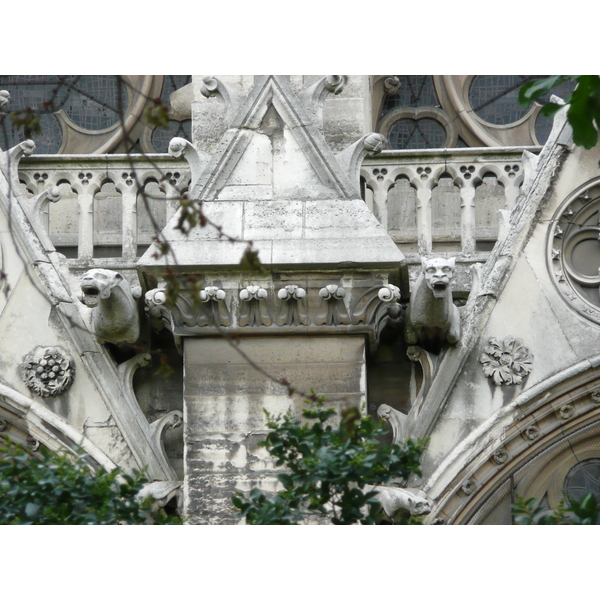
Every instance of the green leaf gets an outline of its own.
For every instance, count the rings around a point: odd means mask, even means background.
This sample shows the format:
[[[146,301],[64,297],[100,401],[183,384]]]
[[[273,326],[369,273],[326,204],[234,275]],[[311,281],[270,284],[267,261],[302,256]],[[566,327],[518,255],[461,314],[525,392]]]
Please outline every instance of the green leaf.
[[[568,76],[551,76],[530,81],[522,85],[519,91],[519,102],[523,105],[528,105],[533,101],[550,92],[555,87],[569,78]]]
[[[286,489],[289,489],[293,487],[293,482],[294,484],[292,477],[288,474],[283,473],[277,475],[277,479],[281,482]]]
[[[380,424],[352,409],[344,411],[340,418],[334,410],[322,408],[324,400],[313,393],[313,398],[303,411],[304,423],[293,420],[289,413],[278,419],[269,418],[270,431],[262,444],[276,460],[276,465],[286,467],[286,472],[276,476],[285,488],[282,492],[267,495],[255,488],[245,495],[245,499],[232,498],[233,505],[245,516],[247,524],[295,524],[310,514],[328,517],[334,524],[376,523],[379,505],[374,498],[374,493],[363,493],[363,486],[386,483],[394,478],[403,477],[419,472],[419,459],[426,442],[410,440],[404,445],[383,445],[378,438],[383,430]],[[336,418],[337,426],[330,422]]]
[[[543,106],[541,110],[541,114],[547,117],[553,117],[560,109],[564,107],[564,105],[557,104],[549,102]]]

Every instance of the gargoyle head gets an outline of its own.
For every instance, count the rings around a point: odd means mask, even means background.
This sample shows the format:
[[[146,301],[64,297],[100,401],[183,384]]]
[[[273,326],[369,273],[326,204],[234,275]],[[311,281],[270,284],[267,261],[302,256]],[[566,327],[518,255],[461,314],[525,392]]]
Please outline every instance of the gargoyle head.
[[[112,289],[123,281],[123,276],[117,272],[105,269],[91,269],[84,274],[81,283],[81,302],[91,308],[97,306],[100,300],[104,300],[110,297]]]
[[[442,258],[422,258],[422,266],[425,279],[427,285],[432,291],[435,298],[440,299],[444,298],[452,280],[454,275],[455,265],[455,258],[448,259]]]

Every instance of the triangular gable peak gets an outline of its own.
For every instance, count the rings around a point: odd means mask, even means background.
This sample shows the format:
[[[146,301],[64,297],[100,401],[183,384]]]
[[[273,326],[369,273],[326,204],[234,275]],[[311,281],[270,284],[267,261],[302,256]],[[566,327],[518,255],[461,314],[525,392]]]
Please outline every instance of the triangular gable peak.
[[[312,198],[357,198],[356,188],[341,167],[300,100],[291,88],[288,77],[278,76],[264,76],[257,79],[254,87],[239,109],[221,143],[219,149],[208,165],[192,192],[192,197],[202,200]]]
[[[297,96],[291,88],[288,76],[259,76],[249,95],[242,101],[235,91],[214,80],[213,86],[225,100],[228,114],[233,114],[230,126],[210,160],[196,151],[189,142],[176,137],[171,143],[170,151],[175,157],[184,154],[199,175],[190,192],[190,199],[203,202],[202,211],[210,222],[223,230],[225,237],[211,226],[193,228],[187,235],[178,228],[182,212],[176,213],[163,231],[161,237],[168,244],[175,258],[174,268],[180,271],[190,268],[237,268],[247,243],[251,241],[263,264],[281,268],[337,268],[351,264],[357,267],[396,269],[404,256],[361,198],[359,190],[359,169],[363,157],[382,148],[384,139],[376,133],[365,136],[337,155],[333,154],[318,126],[320,107],[326,94],[318,83]],[[171,263],[170,256],[157,259],[157,245],[153,244],[137,263],[140,268],[162,268]]]

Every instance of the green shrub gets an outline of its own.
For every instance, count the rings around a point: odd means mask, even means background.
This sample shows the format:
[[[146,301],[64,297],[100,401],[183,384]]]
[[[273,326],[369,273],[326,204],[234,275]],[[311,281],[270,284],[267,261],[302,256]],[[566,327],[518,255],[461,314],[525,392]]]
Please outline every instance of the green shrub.
[[[140,472],[130,476],[118,470],[108,472],[102,468],[94,473],[84,461],[85,454],[72,455],[65,453],[55,454],[42,447],[34,453],[6,439],[0,445],[0,524],[70,525],[93,524],[180,524],[181,520],[177,516],[167,515],[164,510],[151,510],[151,498],[141,503],[136,496],[147,481]]]
[[[269,432],[261,443],[276,460],[276,466],[283,466],[287,469],[277,476],[284,488],[281,492],[268,496],[256,488],[245,495],[240,493],[232,498],[234,505],[246,519],[247,524],[295,524],[311,516],[327,517],[333,524],[372,524],[378,522],[381,507],[374,492],[362,490],[365,485],[385,484],[396,478],[406,478],[413,473],[420,474],[419,461],[425,442],[408,440],[404,445],[390,445],[380,442],[379,438],[384,431],[381,424],[368,417],[362,417],[358,409],[350,408],[342,412],[340,424],[335,429],[327,422],[336,414],[334,410],[324,409],[321,400],[311,402],[303,412],[306,423],[302,424],[289,415],[275,419],[267,413]]]
[[[515,524],[530,525],[600,525],[600,507],[597,499],[593,493],[589,493],[578,500],[565,496],[554,511],[541,505],[541,501],[534,498],[525,499],[517,496],[516,501],[511,507]]]

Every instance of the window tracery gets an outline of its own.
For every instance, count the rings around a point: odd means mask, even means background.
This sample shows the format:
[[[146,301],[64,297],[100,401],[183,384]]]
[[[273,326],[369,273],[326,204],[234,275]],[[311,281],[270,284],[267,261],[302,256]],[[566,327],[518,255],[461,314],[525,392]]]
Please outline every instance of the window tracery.
[[[191,138],[191,120],[188,115],[171,110],[167,129],[151,127],[145,122],[144,113],[147,106],[157,98],[169,108],[171,95],[191,82],[191,76],[127,76],[95,75],[43,76],[29,75],[25,76],[0,76],[0,87],[10,93],[9,112],[22,111],[23,115],[34,119],[31,135],[24,136],[24,129],[5,119],[0,147],[10,147],[30,136],[36,143],[36,154],[75,154],[123,152],[131,151],[144,152],[165,152],[171,137]]]
[[[535,75],[486,75],[446,76],[400,75],[375,77],[373,100],[377,131],[388,137],[391,149],[419,149],[443,147],[527,146],[544,144],[548,138],[552,125],[552,120],[540,114],[541,104],[536,103],[526,108],[518,102],[519,89],[526,81],[543,76]],[[566,99],[574,88],[573,82],[564,82],[554,93]],[[445,129],[446,136],[444,141],[442,133]]]

